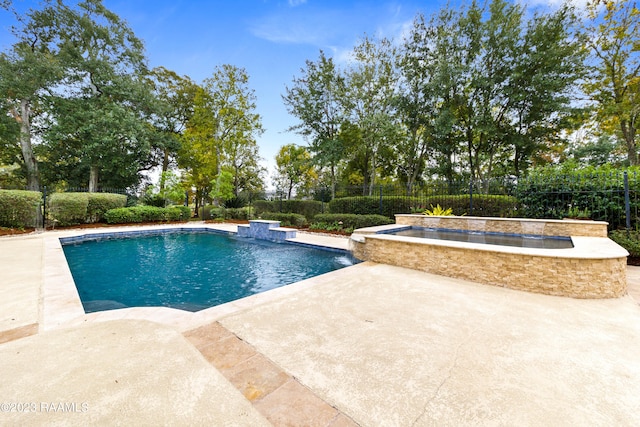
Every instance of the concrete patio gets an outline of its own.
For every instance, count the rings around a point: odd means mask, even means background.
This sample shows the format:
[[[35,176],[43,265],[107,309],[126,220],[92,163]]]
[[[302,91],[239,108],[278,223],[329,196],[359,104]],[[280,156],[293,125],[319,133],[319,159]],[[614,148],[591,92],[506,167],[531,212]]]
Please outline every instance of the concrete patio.
[[[78,232],[57,232],[0,238],[0,343],[0,375],[0,425],[86,424],[233,425],[404,426],[457,425],[640,425],[640,267],[628,268],[629,295],[617,299],[583,300],[526,293],[374,263],[364,263],[198,313],[187,313],[169,309],[126,309],[90,315],[79,314],[66,297],[55,302],[50,283],[68,281],[63,272],[47,268],[51,239]],[[299,234],[301,242],[344,247],[345,239]],[[52,306],[62,310],[63,315],[57,318]]]

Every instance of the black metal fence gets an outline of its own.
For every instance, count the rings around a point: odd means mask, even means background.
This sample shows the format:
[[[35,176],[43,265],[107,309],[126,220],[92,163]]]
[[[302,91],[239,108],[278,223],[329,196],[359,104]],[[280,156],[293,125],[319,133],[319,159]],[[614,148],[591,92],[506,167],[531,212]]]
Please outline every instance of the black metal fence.
[[[392,218],[395,213],[423,212],[439,205],[444,209],[451,208],[454,214],[474,216],[500,216],[548,219],[577,218],[607,221],[610,229],[640,229],[640,177],[635,171],[618,171],[605,174],[581,174],[538,176],[517,179],[512,177],[478,181],[449,181],[435,180],[421,183],[412,187],[393,185],[357,186],[338,186],[333,198],[331,188],[321,187],[308,191],[302,199],[316,200],[321,203],[321,212],[357,213],[386,215]],[[46,216],[46,199],[53,191],[42,187],[43,199],[38,217],[42,221]],[[266,193],[266,198],[272,200],[286,200],[284,192]],[[126,189],[99,189],[100,192],[128,194]],[[72,188],[64,191],[85,192],[85,188]],[[250,204],[258,195],[250,195],[247,200]],[[282,209],[282,203],[274,203],[275,210]]]
[[[340,186],[335,189],[335,199],[331,197],[331,190],[326,187],[312,189],[304,198],[321,201],[323,205],[322,210],[337,212],[336,208],[351,213],[373,213],[393,217],[397,213],[423,212],[439,206],[444,209],[451,208],[456,215],[482,216],[498,216],[549,219],[573,218],[608,221],[610,230],[623,228],[630,229],[640,229],[640,178],[636,172],[621,171],[604,174],[586,174],[539,176],[518,179],[510,177],[479,181],[432,181],[421,183],[410,188],[396,185],[356,186]],[[286,196],[281,192],[272,192],[266,196],[272,200],[282,200]]]

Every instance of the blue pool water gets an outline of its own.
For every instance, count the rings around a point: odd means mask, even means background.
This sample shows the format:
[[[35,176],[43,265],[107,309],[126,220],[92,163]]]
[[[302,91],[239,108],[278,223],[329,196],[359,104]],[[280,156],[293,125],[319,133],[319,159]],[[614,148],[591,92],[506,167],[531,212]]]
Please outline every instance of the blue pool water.
[[[164,306],[190,311],[197,311],[292,283],[354,264],[349,254],[304,247],[285,243],[280,244],[213,233],[174,232],[128,238],[99,238],[86,241],[63,243],[63,249],[86,313],[128,307]]]

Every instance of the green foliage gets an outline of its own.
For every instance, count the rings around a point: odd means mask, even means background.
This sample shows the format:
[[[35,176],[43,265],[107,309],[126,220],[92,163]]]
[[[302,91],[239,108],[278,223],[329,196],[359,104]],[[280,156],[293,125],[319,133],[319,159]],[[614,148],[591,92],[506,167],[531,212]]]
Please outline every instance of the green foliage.
[[[284,199],[271,201],[261,200],[257,200],[252,203],[255,210],[256,215],[260,216],[262,213],[267,212],[293,213],[303,215],[309,222],[317,214],[322,212],[323,205],[321,201],[311,200]]]
[[[449,216],[453,215],[453,210],[454,209],[450,208],[445,209],[440,206],[440,204],[438,204],[434,207],[432,204],[430,209],[427,210],[423,213],[428,216]]]
[[[640,257],[640,232],[636,231],[614,230],[609,233],[609,237],[614,241],[627,250],[632,257]]]
[[[163,208],[151,206],[136,206],[134,207],[111,209],[104,214],[106,221],[110,224],[137,223],[144,222],[184,221],[189,219],[191,215],[190,208],[182,206],[175,206]]]
[[[582,209],[576,206],[577,207],[570,207],[567,213],[567,217],[569,218],[582,219],[589,219],[591,214],[591,213],[590,209],[586,208]]]
[[[0,226],[15,228],[25,228],[36,227],[39,216],[40,206],[42,199],[42,193],[34,191],[14,190],[0,190]]]
[[[291,199],[293,191],[296,190],[296,194],[301,195],[307,195],[312,186],[318,178],[317,172],[313,164],[309,151],[304,147],[298,146],[294,144],[288,144],[281,147],[275,158],[277,164],[275,183],[279,190],[285,192],[287,199]]]
[[[569,216],[569,210],[589,210],[591,219],[609,222],[611,228],[616,228],[620,223],[620,218],[625,218],[624,183],[623,171],[610,166],[578,168],[575,164],[567,163],[561,166],[540,168],[535,170],[525,179],[519,181],[516,191],[516,195],[520,203],[519,216],[530,218],[552,218],[559,219]],[[640,168],[636,167],[628,170],[630,191],[640,192]],[[640,207],[640,202],[634,196],[631,200],[631,211],[637,211]]]
[[[294,213],[283,213],[269,212],[265,212],[260,215],[260,219],[269,220],[273,220],[280,221],[281,226],[285,226],[302,227],[306,226],[308,223],[307,219],[302,215]]]
[[[158,184],[149,187],[146,192],[143,200],[145,204],[153,206],[162,207],[173,204],[174,205],[181,204],[185,198],[185,189],[179,177],[174,173],[170,171],[162,172]]]
[[[259,216],[263,213],[266,212],[273,212],[277,211],[275,208],[277,202],[265,200],[257,200],[252,203],[256,215]]]
[[[515,197],[493,195],[473,194],[473,212],[470,212],[470,200],[469,195],[439,195],[422,198],[402,196],[382,196],[382,210],[380,196],[364,196],[340,198],[332,200],[329,204],[329,213],[376,214],[394,218],[396,214],[405,214],[415,212],[424,212],[426,205],[439,204],[450,207],[454,215],[493,216],[500,217],[513,217],[518,205],[518,201]]]
[[[127,196],[125,195],[108,193],[87,193],[88,195],[87,215],[86,222],[93,223],[104,221],[104,215],[108,210],[123,207],[125,207],[127,202]]]
[[[335,228],[337,225],[339,230],[352,230],[360,228],[389,224],[393,224],[395,222],[386,216],[376,215],[337,214],[319,214],[314,217],[311,227],[313,229],[324,229],[331,230],[331,228],[327,228],[327,225]]]
[[[252,211],[251,207],[231,208],[217,207],[213,205],[206,205],[200,208],[199,213],[199,217],[203,220],[226,220],[230,219],[237,220],[248,220],[252,218]]]
[[[54,221],[57,225],[64,226],[79,224],[99,222],[105,220],[105,214],[108,210],[126,206],[128,196],[124,195],[107,193],[70,193],[54,193],[49,196],[48,203],[48,214],[50,219]]]
[[[89,193],[54,193],[49,196],[48,201],[48,211],[49,219],[53,221],[58,225],[62,226],[66,226],[85,223],[87,219],[87,210],[89,202]]]

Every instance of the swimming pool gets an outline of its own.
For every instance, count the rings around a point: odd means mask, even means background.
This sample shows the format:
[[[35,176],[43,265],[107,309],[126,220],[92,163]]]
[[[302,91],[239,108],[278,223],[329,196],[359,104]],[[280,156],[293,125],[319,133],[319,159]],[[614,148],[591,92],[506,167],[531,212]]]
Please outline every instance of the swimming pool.
[[[193,312],[262,292],[351,265],[356,261],[346,253],[310,248],[284,243],[242,239],[233,236],[209,232],[172,231],[141,234],[133,237],[129,234],[89,235],[79,239],[61,240],[65,256],[86,313],[129,307],[149,307],[164,306]]]

